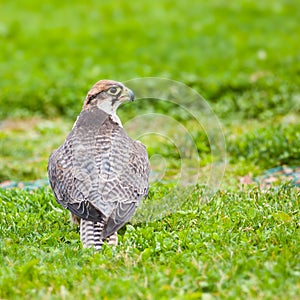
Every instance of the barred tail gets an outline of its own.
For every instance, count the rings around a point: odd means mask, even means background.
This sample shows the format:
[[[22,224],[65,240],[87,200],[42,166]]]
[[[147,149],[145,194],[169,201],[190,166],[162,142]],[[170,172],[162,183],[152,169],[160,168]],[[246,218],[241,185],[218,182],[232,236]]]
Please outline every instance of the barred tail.
[[[101,250],[102,246],[105,242],[110,245],[117,245],[118,241],[117,234],[116,232],[105,240],[102,240],[100,237],[104,227],[104,221],[100,222],[95,222],[82,219],[81,218],[80,225],[80,238],[84,248],[87,248],[94,247],[96,251],[97,251]]]

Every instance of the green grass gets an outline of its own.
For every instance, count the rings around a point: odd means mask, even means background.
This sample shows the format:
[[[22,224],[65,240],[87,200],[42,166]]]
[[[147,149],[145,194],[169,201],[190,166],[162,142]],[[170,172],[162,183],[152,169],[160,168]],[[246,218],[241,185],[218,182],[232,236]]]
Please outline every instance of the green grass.
[[[56,203],[50,190],[46,189],[32,193],[19,191],[1,191],[1,246],[0,295],[2,299],[30,299],[34,298],[45,299],[77,298],[136,299],[198,299],[202,297],[228,299],[298,299],[300,284],[299,230],[300,222],[299,190],[285,186],[277,190],[272,190],[263,193],[256,188],[232,192],[221,191],[215,195],[211,202],[199,205],[197,193],[201,191],[200,187],[193,195],[187,205],[183,206],[181,211],[156,222],[145,224],[128,225],[119,235],[120,245],[115,249],[106,248],[100,253],[82,249],[79,240],[78,230],[70,225],[68,213],[60,208]]]
[[[300,5],[296,0],[268,1],[259,3],[245,0],[228,3],[220,0],[206,1],[151,1],[100,3],[96,1],[54,1],[45,4],[34,0],[25,2],[10,1],[1,5],[0,18],[0,74],[0,182],[8,180],[25,181],[47,177],[46,167],[50,152],[62,143],[80,111],[84,97],[91,85],[101,78],[109,78],[122,81],[148,76],[168,78],[179,81],[193,88],[205,97],[220,121],[226,144],[226,170],[219,190],[206,204],[204,187],[211,164],[215,160],[206,132],[188,112],[167,102],[139,101],[122,106],[119,113],[123,123],[130,122],[137,116],[155,112],[172,119],[156,119],[142,130],[161,132],[166,136],[151,134],[141,138],[148,148],[154,176],[162,176],[162,182],[152,182],[147,203],[158,203],[168,194],[179,178],[180,167],[183,162],[189,170],[185,180],[190,180],[195,171],[199,169],[199,181],[187,198],[184,192],[178,199],[182,204],[174,213],[148,223],[132,222],[119,231],[119,246],[113,250],[107,246],[97,254],[89,249],[81,249],[78,229],[70,224],[68,212],[57,204],[50,189],[46,187],[33,191],[0,189],[0,299],[240,299],[300,299],[300,220],[299,189],[279,182],[274,189],[262,190],[255,184],[244,186],[240,184],[240,176],[257,177],[267,169],[282,165],[300,165],[300,54],[299,33]],[[199,160],[190,152],[189,135],[194,141]],[[180,129],[184,128],[190,135],[181,134]],[[129,128],[133,135],[136,128]]]

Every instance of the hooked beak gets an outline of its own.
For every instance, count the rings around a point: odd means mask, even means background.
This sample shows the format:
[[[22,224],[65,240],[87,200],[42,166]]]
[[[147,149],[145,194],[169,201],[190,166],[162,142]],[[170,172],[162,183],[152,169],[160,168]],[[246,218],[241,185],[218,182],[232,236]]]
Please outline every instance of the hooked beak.
[[[129,101],[134,101],[134,96],[135,98],[134,94],[130,89],[126,88],[125,88],[120,98],[124,101],[128,100]]]

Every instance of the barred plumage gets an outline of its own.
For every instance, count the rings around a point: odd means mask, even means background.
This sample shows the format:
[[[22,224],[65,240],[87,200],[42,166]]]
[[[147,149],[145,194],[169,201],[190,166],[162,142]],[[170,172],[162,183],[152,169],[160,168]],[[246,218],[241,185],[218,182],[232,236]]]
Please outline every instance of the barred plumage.
[[[63,144],[50,155],[48,167],[49,180],[57,201],[64,207],[70,210],[74,215],[74,220],[80,218],[80,235],[84,247],[93,246],[96,250],[100,249],[104,241],[113,244],[117,242],[117,230],[123,226],[131,217],[142,199],[148,192],[149,164],[146,148],[139,142],[132,140],[125,132],[119,119],[116,114],[116,110],[121,103],[126,100],[133,100],[133,93],[122,84],[114,81],[103,80],[96,83],[87,96],[82,110],[70,133]]]
[[[115,231],[115,233],[104,240],[101,238],[101,234],[105,225],[105,221],[103,220],[100,222],[96,222],[83,219],[81,219],[80,222],[80,236],[83,247],[87,248],[90,247],[94,247],[96,251],[97,250],[100,250],[105,241],[108,245],[117,245],[118,241],[117,233]]]

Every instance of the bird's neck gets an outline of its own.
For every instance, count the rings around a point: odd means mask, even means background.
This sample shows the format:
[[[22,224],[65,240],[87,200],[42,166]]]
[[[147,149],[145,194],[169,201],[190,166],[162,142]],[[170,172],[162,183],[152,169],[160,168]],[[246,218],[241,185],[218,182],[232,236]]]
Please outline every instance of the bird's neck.
[[[112,106],[111,103],[105,102],[103,102],[97,105],[99,109],[103,110],[103,111],[111,116],[113,121],[117,123],[118,123],[119,126],[123,127],[121,121],[117,115],[116,112],[117,108],[116,106]]]

